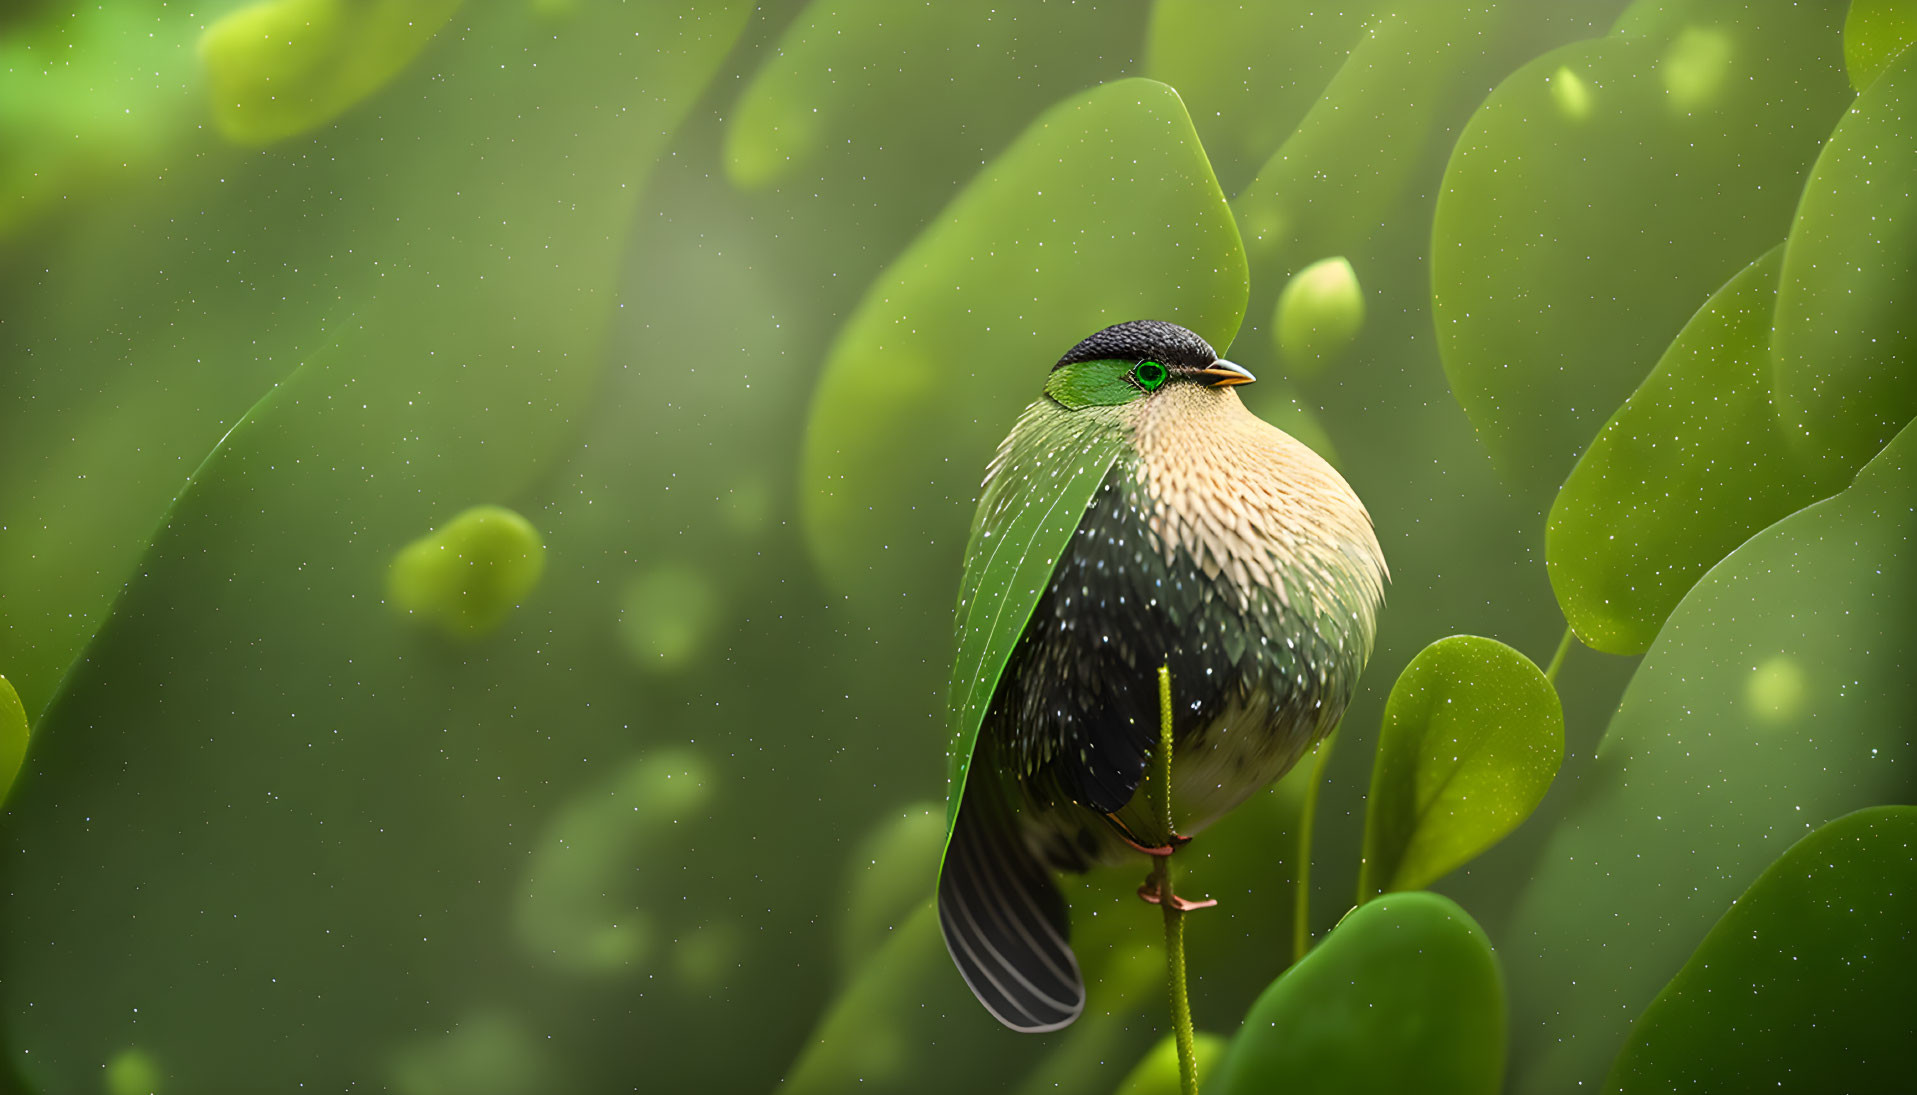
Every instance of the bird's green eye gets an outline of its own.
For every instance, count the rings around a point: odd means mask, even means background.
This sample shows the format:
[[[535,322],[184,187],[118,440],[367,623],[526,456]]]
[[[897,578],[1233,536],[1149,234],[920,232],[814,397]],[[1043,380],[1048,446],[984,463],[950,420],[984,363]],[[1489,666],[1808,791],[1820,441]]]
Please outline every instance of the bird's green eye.
[[[1168,370],[1162,364],[1152,361],[1144,361],[1139,364],[1134,371],[1133,377],[1137,384],[1148,392],[1154,391],[1163,385],[1168,378]]]

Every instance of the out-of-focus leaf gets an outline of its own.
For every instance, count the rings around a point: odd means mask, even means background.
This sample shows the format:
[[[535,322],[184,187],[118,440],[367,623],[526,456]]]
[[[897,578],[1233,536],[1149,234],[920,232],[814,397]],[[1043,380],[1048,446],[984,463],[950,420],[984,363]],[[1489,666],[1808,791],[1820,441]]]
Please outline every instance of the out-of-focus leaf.
[[[35,1090],[97,1088],[102,1065],[135,1039],[165,1065],[169,1082],[193,1090],[397,1085],[390,1051],[423,1030],[448,1030],[479,997],[536,1002],[552,1067],[604,1079],[629,1058],[631,1029],[622,1027],[618,1056],[587,1045],[604,992],[554,991],[578,975],[529,961],[509,944],[532,838],[573,791],[605,785],[599,768],[655,741],[605,715],[607,689],[578,690],[600,647],[616,648],[610,606],[598,624],[539,629],[527,616],[588,558],[561,555],[557,529],[541,591],[486,642],[455,652],[412,633],[382,600],[391,555],[444,515],[483,500],[511,500],[549,470],[560,442],[572,439],[599,376],[631,205],[665,143],[746,23],[746,6],[594,5],[555,25],[518,5],[488,5],[431,73],[405,76],[389,110],[357,112],[319,138],[311,182],[351,209],[353,230],[333,243],[367,272],[324,342],[226,437],[173,507],[140,569],[42,721],[5,815],[4,887],[42,897],[5,903],[0,1014],[8,1057]],[[699,1049],[698,1018],[726,994],[676,958],[659,970],[674,1005],[642,1022],[662,1041],[646,1065],[672,1080]],[[728,915],[704,908],[694,922],[664,895],[650,905],[660,942],[710,954]],[[689,879],[690,825],[648,843],[650,895]],[[764,1062],[699,1058],[700,1075],[756,1069]],[[584,509],[602,481],[578,476],[562,497]],[[725,348],[739,335],[706,326],[701,349]],[[313,197],[303,186],[280,215],[295,221]],[[565,675],[534,696],[524,679],[548,670]],[[649,1004],[643,995],[614,1004],[627,1019]],[[608,606],[596,581],[574,604]],[[571,1087],[563,1075],[539,1077],[542,1091]],[[157,991],[181,1006],[151,1007]]]
[[[1781,429],[1771,397],[1771,338],[1781,246],[1749,266],[1709,299],[1666,351],[1655,370],[1606,424],[1575,467],[1551,507],[1546,536],[1546,564],[1559,603],[1581,642],[1599,651],[1629,655],[1647,650],[1672,609],[1706,570],[1753,533],[1822,495]]]
[[[1528,658],[1500,641],[1462,634],[1436,641],[1419,653],[1398,678],[1387,701],[1369,795],[1360,890],[1364,897],[1390,891],[1420,889],[1477,856],[1511,831],[1535,809],[1555,777],[1563,756],[1563,713],[1554,687]]]
[[[1917,40],[1917,4],[1907,0],[1851,0],[1843,29],[1844,58],[1851,86],[1861,92],[1869,86],[1896,55]]]
[[[1606,1089],[1623,1092],[1719,1091],[1888,1092],[1909,1086],[1911,1047],[1917,1044],[1917,1010],[1910,1006],[1910,974],[1917,962],[1917,807],[1895,806],[1861,810],[1824,825],[1792,846],[1724,914],[1685,965],[1633,1025],[1627,1044],[1613,1066]]]
[[[0,803],[3,803],[22,762],[28,742],[29,726],[25,711],[15,690],[5,676],[0,676]]]
[[[1706,296],[1786,233],[1805,171],[1851,95],[1841,75],[1838,6],[1824,4],[1747,6],[1734,0],[1695,0],[1675,4],[1638,3],[1607,38],[1570,44],[1537,58],[1504,80],[1465,128],[1446,171],[1432,231],[1432,301],[1440,349],[1453,392],[1507,478],[1532,495],[1557,487],[1596,428],[1648,374],[1664,348]]]
[[[1155,0],[1147,33],[1145,75],[1173,86],[1186,103],[1212,163],[1228,193],[1236,192],[1296,128],[1363,34],[1375,4],[1330,5],[1287,0],[1250,4],[1229,0]]]
[[[396,608],[458,638],[491,634],[536,586],[544,565],[545,547],[537,531],[522,515],[499,505],[480,505],[462,511],[441,527],[402,548],[395,556],[388,575],[388,594]]]
[[[1450,139],[1436,120],[1467,95],[1472,103],[1483,93],[1472,74],[1486,37],[1494,33],[1506,17],[1494,6],[1425,3],[1381,14],[1369,22],[1317,102],[1233,202],[1251,263],[1261,280],[1272,279],[1327,254],[1351,254],[1397,212],[1427,148]]]
[[[1291,277],[1278,297],[1272,325],[1280,355],[1292,377],[1306,380],[1319,374],[1347,350],[1363,326],[1365,308],[1363,290],[1350,263],[1341,256],[1314,262]]]
[[[838,935],[840,970],[849,976],[863,965],[925,900],[938,867],[945,836],[943,803],[915,804],[872,831],[854,852],[839,890],[846,897]]]
[[[1910,731],[1910,666],[1917,661],[1917,552],[1917,430],[1907,429],[1840,494],[1797,512],[1746,541],[1700,580],[1674,611],[1635,675],[1579,788],[1579,797],[1548,841],[1516,912],[1504,952],[1515,1005],[1529,1019],[1513,1052],[1517,1092],[1542,1094],[1600,1080],[1624,1040],[1626,1025],[1674,975],[1725,907],[1796,837],[1846,812],[1907,795],[1914,753]]]
[[[1115,948],[1081,949],[1081,953],[1098,955],[1098,966],[1088,982],[1097,1002],[1079,1017],[1015,1089],[1018,1095],[1043,1095],[1054,1092],[1075,1092],[1084,1095],[1103,1095],[1117,1084],[1136,1055],[1140,1030],[1165,1007],[1166,964],[1162,949],[1162,932],[1152,932],[1150,917],[1135,917],[1133,924],[1148,930],[1133,933],[1129,940]]]
[[[1023,1083],[1034,1088],[1093,1093],[1109,1090],[1114,1080],[1098,1063],[1123,1048],[1123,1039],[1145,1000],[1160,1001],[1153,988],[1162,986],[1163,962],[1143,932],[1141,941],[1101,949],[1102,956],[1087,968],[1089,989],[1096,1001],[1063,1038],[1033,1038],[1006,1030],[981,1009],[950,962],[931,901],[926,899],[882,945],[821,1020],[785,1079],[784,1089],[800,1093],[837,1093],[851,1090],[969,1092],[1012,1085],[1043,1053],[1043,1076],[1026,1076]]]
[[[182,140],[197,119],[192,42],[209,17],[216,17],[239,0],[211,0],[191,6],[11,4],[0,14],[0,144],[0,241],[10,243],[70,209],[94,207],[87,199],[148,176],[148,170],[165,152],[168,142]]]
[[[1117,1090],[1115,1095],[1180,1095],[1182,1080],[1175,1038],[1168,1032],[1134,1068]],[[1228,1046],[1226,1038],[1205,1032],[1195,1032],[1193,1042],[1197,1078],[1202,1083],[1212,1072]]]
[[[223,134],[239,144],[264,145],[322,126],[383,87],[408,65],[464,0],[260,0],[227,15],[207,28],[199,43],[206,67],[214,116]]]
[[[1403,1091],[1489,1095],[1499,1091],[1504,1068],[1505,1000],[1497,960],[1482,929],[1452,901],[1432,893],[1416,892],[1390,895],[1353,910],[1313,951],[1278,978],[1253,1006],[1206,1089],[1216,1095],[1301,1091],[1320,1093]]]
[[[1833,488],[1873,455],[1917,412],[1917,240],[1917,94],[1917,50],[1905,50],[1859,97],[1830,138],[1810,175],[1786,246],[1778,292],[1774,357],[1777,403],[1791,437],[1818,462],[1817,476]]]
[[[888,0],[815,0],[799,13],[740,97],[726,128],[727,175],[742,189],[754,190],[817,177],[831,157],[843,154],[864,165],[869,182],[885,187],[862,208],[866,216],[887,216],[884,206],[910,203],[926,185],[943,179],[945,189],[997,152],[1030,114],[1007,107],[1046,102],[1125,72],[1144,12],[1140,0],[1024,6],[1014,13],[988,0],[958,0],[913,8],[909,17]]]
[[[1177,95],[1154,80],[1131,79],[1105,85],[1053,107],[991,165],[879,279],[836,339],[814,396],[801,475],[801,507],[813,559],[837,589],[894,590],[928,570],[956,574],[973,498],[993,446],[1040,389],[1049,365],[1078,340],[1111,323],[1150,317],[1182,323],[1222,349],[1230,343],[1246,307],[1247,274],[1235,227]]]

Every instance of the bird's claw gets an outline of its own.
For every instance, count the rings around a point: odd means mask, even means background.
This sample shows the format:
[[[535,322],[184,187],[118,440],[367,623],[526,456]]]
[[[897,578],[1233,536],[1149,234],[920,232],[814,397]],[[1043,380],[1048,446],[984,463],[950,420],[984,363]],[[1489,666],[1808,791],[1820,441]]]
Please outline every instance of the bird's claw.
[[[1168,904],[1179,912],[1188,912],[1216,906],[1219,902],[1215,899],[1195,901],[1171,894],[1168,902],[1160,893],[1154,878],[1149,878],[1138,888],[1138,896],[1148,904],[1159,905]]]

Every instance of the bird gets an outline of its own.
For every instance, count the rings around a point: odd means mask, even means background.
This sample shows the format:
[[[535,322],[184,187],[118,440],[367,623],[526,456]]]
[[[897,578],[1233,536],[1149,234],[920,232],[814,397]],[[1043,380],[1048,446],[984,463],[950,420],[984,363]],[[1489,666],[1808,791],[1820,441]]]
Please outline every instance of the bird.
[[[947,833],[936,889],[942,938],[961,976],[985,1009],[1011,1030],[1038,1034],[1068,1026],[1085,1007],[1085,984],[1071,946],[1068,909],[1054,875],[1164,855],[1291,768],[1342,717],[1371,652],[1389,573],[1369,513],[1345,479],[1318,453],[1246,409],[1235,389],[1256,379],[1189,329],[1161,320],[1139,320],[1108,326],[1077,343],[1052,366],[1039,397],[1021,413],[987,466],[967,548],[957,610],[958,642],[948,706],[950,731]],[[1141,790],[1160,738],[1159,668],[1172,680],[1172,833]]]

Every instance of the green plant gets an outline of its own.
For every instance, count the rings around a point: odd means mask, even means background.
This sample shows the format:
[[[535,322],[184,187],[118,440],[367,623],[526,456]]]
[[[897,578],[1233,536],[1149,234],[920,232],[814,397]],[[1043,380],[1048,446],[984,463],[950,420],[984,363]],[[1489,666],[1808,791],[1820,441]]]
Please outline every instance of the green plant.
[[[768,4],[439,3],[414,27],[378,4],[278,55],[245,21],[350,6],[214,2],[190,12],[24,6],[0,16],[0,361],[0,738],[25,754],[0,820],[0,1091],[384,1088],[406,1093],[625,1089],[1164,1090],[1164,956],[1132,871],[1086,877],[1068,892],[1092,1003],[1066,1035],[1017,1042],[977,1013],[945,958],[927,901],[936,854],[950,601],[977,476],[1018,399],[1064,346],[1107,321],[1153,315],[1191,325],[1261,376],[1246,402],[1334,458],[1376,515],[1394,578],[1370,675],[1336,739],[1181,854],[1179,885],[1222,901],[1185,925],[1193,1042],[1208,1088],[1380,1084],[1536,1092],[1881,1082],[1908,1072],[1908,819],[1910,743],[1917,280],[1917,61],[1909,2],[1320,5],[1125,0],[1037,5]],[[387,599],[394,558],[455,515],[500,506],[544,549],[458,637],[411,626]],[[1310,268],[1338,272],[1338,315],[1303,315],[1283,289]],[[302,90],[232,129],[237,88]],[[934,399],[926,375],[969,378]]]

